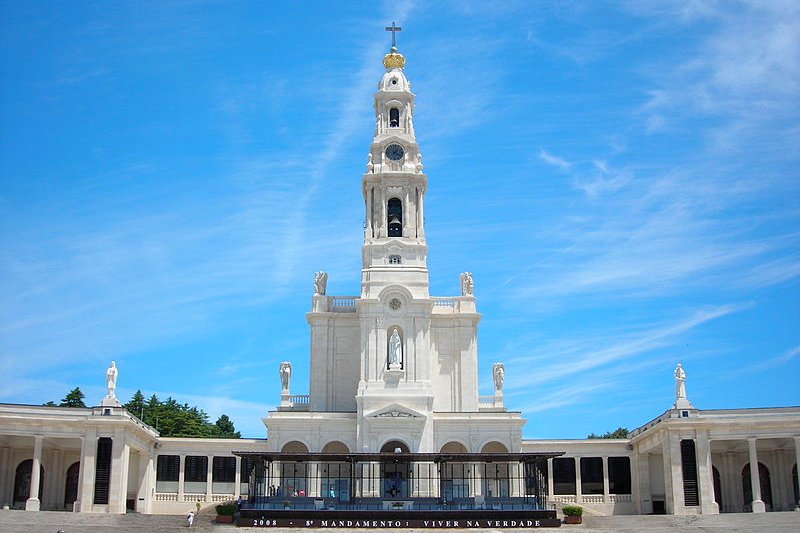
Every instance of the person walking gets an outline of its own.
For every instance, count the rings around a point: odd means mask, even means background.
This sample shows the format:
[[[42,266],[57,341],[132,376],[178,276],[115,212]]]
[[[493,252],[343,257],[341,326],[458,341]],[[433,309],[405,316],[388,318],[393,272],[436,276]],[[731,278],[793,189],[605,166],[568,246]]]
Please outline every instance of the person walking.
[[[195,514],[194,510],[191,510],[188,515],[187,517],[188,527],[190,527],[191,528],[193,524],[195,516]]]

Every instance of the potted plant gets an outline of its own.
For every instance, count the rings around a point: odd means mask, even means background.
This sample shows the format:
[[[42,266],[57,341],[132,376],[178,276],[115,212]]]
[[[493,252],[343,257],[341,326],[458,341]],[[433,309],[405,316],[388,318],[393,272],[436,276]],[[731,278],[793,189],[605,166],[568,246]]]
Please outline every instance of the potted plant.
[[[216,519],[216,523],[233,523],[234,515],[236,508],[236,503],[232,501],[229,501],[218,504],[215,508],[217,514]]]
[[[582,524],[582,515],[583,511],[582,507],[575,505],[565,505],[562,510],[565,516],[564,521],[567,524]]]

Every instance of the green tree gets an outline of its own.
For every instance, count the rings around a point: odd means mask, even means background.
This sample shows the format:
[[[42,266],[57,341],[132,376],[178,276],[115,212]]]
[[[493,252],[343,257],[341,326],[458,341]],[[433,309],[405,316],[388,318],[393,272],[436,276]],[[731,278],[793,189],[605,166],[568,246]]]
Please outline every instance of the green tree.
[[[222,414],[218,419],[215,424],[218,434],[219,438],[241,438],[240,432],[236,431],[233,423],[230,419],[226,414]]]
[[[51,400],[44,404],[42,405],[47,406],[54,407],[59,406],[56,403]]]
[[[71,391],[61,400],[60,407],[78,407],[83,408],[87,407],[84,402],[85,395],[80,391],[79,387],[77,387]]]
[[[137,390],[134,394],[130,401],[123,405],[129,412],[138,417],[143,418],[144,416],[145,400],[143,395],[141,391]]]
[[[617,439],[628,438],[629,432],[626,428],[620,427],[612,432],[608,432],[601,435],[597,435],[593,433],[588,434],[586,439]]]

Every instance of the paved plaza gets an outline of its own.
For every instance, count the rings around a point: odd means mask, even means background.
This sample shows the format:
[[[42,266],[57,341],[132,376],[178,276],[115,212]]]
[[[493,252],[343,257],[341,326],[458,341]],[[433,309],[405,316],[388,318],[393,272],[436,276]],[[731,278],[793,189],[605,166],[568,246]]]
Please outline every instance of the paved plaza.
[[[556,531],[587,533],[671,533],[675,532],[734,533],[797,533],[800,529],[800,512],[777,512],[760,514],[733,514],[690,516],[637,516],[585,517],[582,525],[564,525]],[[107,515],[58,512],[32,512],[0,510],[0,533],[104,533],[133,533],[179,531],[187,530],[184,516],[169,515]],[[192,531],[221,533],[228,532],[263,531],[309,533],[324,531],[348,531],[340,529],[266,528],[236,528],[230,525],[218,525],[213,523],[213,517],[201,515],[195,523]],[[525,531],[521,529],[461,529],[409,529],[400,531],[409,533],[479,531],[485,533]],[[375,529],[359,531],[388,531]],[[553,529],[542,529],[541,531],[553,531]]]

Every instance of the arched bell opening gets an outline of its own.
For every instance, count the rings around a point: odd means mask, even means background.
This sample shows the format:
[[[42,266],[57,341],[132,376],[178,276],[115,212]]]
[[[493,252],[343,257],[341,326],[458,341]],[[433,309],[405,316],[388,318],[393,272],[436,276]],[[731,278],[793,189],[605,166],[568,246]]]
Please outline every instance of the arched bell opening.
[[[399,120],[400,116],[399,109],[395,108],[391,108],[389,112],[389,126],[394,128],[399,127]]]
[[[388,235],[390,237],[402,237],[403,221],[402,203],[400,199],[396,198],[392,198],[388,200],[387,207],[387,213]]]

